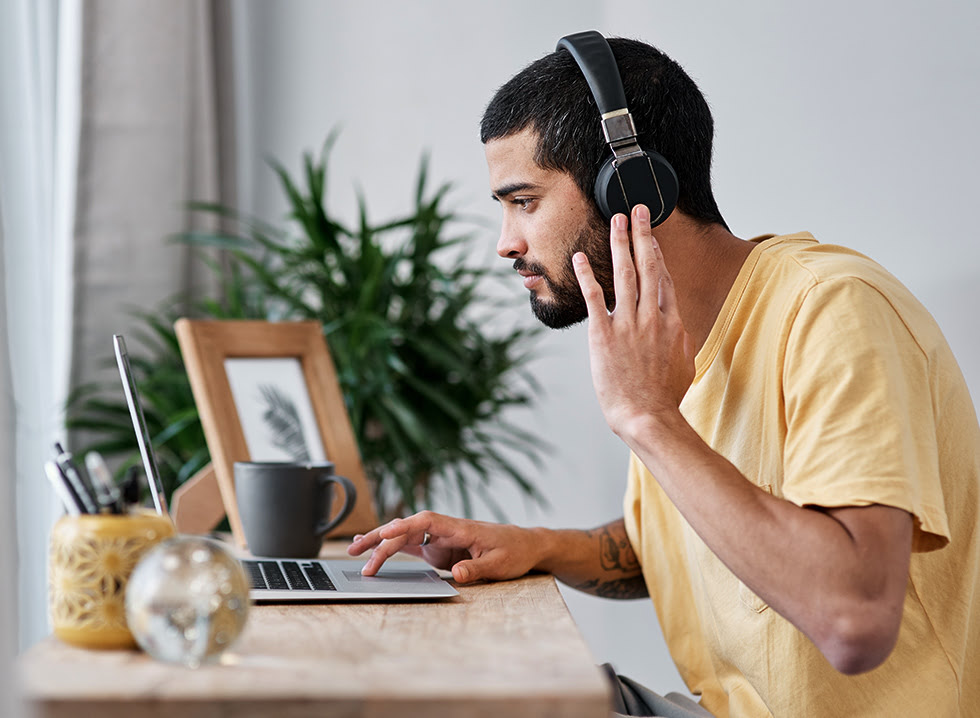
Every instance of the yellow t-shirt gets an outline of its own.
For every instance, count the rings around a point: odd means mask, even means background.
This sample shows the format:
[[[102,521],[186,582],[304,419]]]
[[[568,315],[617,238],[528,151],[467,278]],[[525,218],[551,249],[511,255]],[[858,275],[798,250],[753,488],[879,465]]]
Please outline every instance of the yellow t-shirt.
[[[846,249],[818,244],[809,233],[761,238],[747,259],[696,362],[696,376],[680,407],[683,415],[705,441],[759,487],[796,504],[830,507],[881,504],[902,508],[914,515],[913,554],[900,634],[894,652],[877,669],[851,678],[837,672],[804,635],[759,599],[727,569],[692,530],[634,454],[624,504],[627,532],[640,560],[671,653],[689,688],[715,716],[929,716],[933,718],[980,715],[980,430],[966,384],[948,346],[931,316],[894,277],[866,257]]]

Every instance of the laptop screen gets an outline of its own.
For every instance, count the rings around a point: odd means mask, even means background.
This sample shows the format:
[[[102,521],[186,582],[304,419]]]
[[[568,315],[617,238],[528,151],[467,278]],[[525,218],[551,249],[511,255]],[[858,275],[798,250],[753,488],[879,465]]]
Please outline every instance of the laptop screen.
[[[131,367],[123,336],[116,334],[113,338],[115,354],[127,402],[134,427],[148,483],[156,510],[161,514],[168,514],[165,496],[157,466],[150,436],[140,402],[137,388]]]

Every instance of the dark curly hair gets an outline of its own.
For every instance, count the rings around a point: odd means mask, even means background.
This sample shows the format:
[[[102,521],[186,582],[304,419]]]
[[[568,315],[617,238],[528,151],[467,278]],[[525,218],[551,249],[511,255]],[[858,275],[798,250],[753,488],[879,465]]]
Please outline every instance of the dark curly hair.
[[[713,131],[713,120],[706,100],[694,81],[676,62],[657,49],[643,42],[621,38],[610,38],[609,43],[620,70],[628,105],[636,126],[640,145],[658,152],[670,162],[678,176],[679,190],[678,208],[687,215],[705,223],[717,223],[727,227],[713,196],[710,177]],[[559,49],[531,63],[498,90],[485,110],[481,124],[482,143],[505,137],[528,128],[535,129],[539,138],[535,161],[542,167],[569,173],[586,196],[592,200],[594,182],[601,165],[609,153],[601,128],[599,113],[585,78],[569,52]]]

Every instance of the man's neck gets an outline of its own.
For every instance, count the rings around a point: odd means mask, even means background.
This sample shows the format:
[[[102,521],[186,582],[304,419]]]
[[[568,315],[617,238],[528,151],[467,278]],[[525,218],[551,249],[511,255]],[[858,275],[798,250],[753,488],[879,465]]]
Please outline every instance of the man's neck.
[[[654,229],[654,234],[660,244],[668,270],[674,281],[682,322],[694,340],[697,351],[703,346],[746,259],[755,245],[734,235],[723,226],[717,224],[703,225],[676,211],[663,225]]]

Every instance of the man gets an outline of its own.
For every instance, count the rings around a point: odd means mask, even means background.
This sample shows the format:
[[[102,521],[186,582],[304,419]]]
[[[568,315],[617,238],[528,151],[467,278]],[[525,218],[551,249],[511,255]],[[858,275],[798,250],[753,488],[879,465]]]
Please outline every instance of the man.
[[[463,582],[514,578],[533,570],[550,572],[573,587],[607,597],[652,597],[672,656],[693,695],[715,716],[977,715],[980,710],[980,430],[964,380],[938,327],[921,305],[884,269],[851,250],[820,244],[808,233],[743,240],[730,233],[711,194],[710,180],[712,119],[700,91],[676,63],[643,42],[610,40],[640,135],[673,165],[681,188],[676,210],[653,231],[645,205],[602,222],[590,190],[607,150],[585,80],[569,53],[561,49],[530,65],[499,90],[485,112],[482,128],[493,196],[504,209],[498,252],[523,276],[536,317],[557,328],[588,318],[593,383],[605,418],[632,451],[623,518],[592,531],[532,529],[462,520],[426,512],[392,522],[354,540],[349,550],[354,556],[373,549],[364,571],[371,575],[397,550],[422,556]]]

